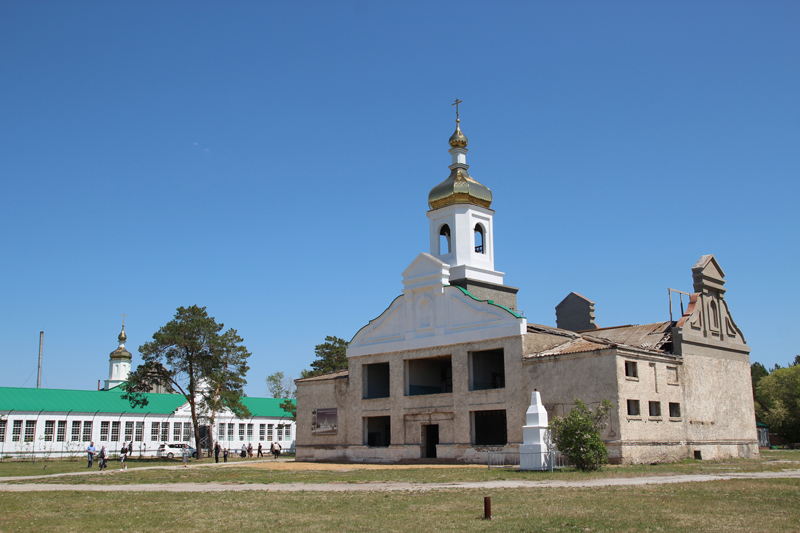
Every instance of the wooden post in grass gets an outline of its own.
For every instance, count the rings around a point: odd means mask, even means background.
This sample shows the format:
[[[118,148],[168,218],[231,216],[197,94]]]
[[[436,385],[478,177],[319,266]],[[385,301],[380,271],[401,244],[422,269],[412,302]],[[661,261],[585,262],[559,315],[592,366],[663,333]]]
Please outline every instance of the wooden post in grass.
[[[491,520],[491,497],[485,495],[484,500],[484,519],[487,520]]]

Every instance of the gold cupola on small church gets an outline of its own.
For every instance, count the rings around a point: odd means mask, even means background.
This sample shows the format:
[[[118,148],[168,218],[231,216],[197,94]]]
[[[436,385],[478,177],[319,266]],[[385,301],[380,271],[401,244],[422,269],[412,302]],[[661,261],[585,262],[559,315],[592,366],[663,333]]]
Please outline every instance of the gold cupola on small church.
[[[428,198],[429,207],[433,210],[455,204],[470,204],[485,208],[490,208],[492,201],[492,194],[490,189],[470,176],[466,170],[470,167],[465,163],[468,142],[467,138],[460,129],[460,119],[457,112],[456,130],[450,138],[449,143],[451,147],[452,163],[449,167],[451,171],[449,176],[430,191]]]

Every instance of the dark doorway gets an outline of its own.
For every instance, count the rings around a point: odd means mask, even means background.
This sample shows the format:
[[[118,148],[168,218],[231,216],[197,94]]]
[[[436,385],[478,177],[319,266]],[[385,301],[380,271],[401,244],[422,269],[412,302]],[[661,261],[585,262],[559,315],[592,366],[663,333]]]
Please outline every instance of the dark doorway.
[[[436,458],[437,456],[436,446],[439,442],[439,425],[422,425],[423,431],[422,437],[423,439],[423,458]]]

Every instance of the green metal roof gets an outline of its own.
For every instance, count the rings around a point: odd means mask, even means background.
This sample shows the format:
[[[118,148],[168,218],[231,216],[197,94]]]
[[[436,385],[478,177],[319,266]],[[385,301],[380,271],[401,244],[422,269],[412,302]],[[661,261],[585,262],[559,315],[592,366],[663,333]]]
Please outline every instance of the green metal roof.
[[[182,394],[167,394],[147,393],[148,406],[132,408],[127,400],[122,398],[123,391],[118,387],[105,391],[95,391],[51,389],[0,387],[0,411],[59,412],[93,413],[170,414],[187,402]],[[279,406],[284,400],[268,398],[254,398],[244,397],[243,402],[254,416],[275,417],[279,418],[287,414]]]
[[[244,397],[241,402],[251,411],[252,416],[271,417],[281,418],[290,416],[287,412],[280,408],[280,404],[286,400],[274,398]],[[292,403],[296,404],[296,400],[292,400]]]

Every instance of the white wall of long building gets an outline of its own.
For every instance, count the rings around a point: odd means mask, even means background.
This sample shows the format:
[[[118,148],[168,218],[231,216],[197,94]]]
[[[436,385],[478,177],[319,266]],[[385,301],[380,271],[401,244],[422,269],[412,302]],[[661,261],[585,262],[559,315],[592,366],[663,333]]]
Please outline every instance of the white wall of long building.
[[[195,442],[191,417],[181,414],[142,414],[0,411],[0,458],[51,458],[84,457],[89,444],[93,441],[97,451],[104,445],[111,455],[119,454],[123,444],[133,442],[134,456],[155,456],[159,445],[166,443],[185,443],[194,446]],[[293,451],[295,447],[295,422],[285,418],[257,417],[243,420],[224,414],[215,418],[213,439],[229,450],[240,450],[242,446],[252,444],[255,450],[260,442],[267,453],[272,442],[278,442],[284,451]]]

